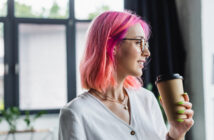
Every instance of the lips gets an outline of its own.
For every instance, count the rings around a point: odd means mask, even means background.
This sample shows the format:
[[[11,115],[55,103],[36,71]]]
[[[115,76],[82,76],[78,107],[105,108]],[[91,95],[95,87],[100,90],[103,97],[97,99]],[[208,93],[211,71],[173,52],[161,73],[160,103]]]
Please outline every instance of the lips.
[[[145,63],[145,60],[139,60],[136,62],[141,62]]]
[[[143,68],[144,66],[145,60],[141,60],[137,61],[140,67]]]

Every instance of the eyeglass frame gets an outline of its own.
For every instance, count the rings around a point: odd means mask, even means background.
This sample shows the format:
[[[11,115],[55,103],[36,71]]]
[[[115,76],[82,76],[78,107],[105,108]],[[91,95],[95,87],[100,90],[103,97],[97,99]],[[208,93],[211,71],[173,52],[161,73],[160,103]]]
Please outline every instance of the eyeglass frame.
[[[147,50],[149,48],[148,41],[144,38],[139,39],[135,38],[124,38],[121,40],[133,40],[140,41],[140,45],[142,53],[143,53],[143,52],[148,44]],[[144,44],[144,45],[143,46],[143,44]]]

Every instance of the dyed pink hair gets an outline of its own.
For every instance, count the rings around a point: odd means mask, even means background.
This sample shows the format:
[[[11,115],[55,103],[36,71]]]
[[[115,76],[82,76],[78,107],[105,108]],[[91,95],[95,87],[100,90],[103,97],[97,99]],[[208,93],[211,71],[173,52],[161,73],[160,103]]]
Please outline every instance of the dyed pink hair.
[[[141,24],[145,34],[146,39],[148,39],[150,34],[150,29],[147,23],[138,16],[128,11],[122,12],[108,11],[101,14],[93,20],[88,31],[87,38],[86,46],[84,54],[80,64],[80,69],[81,83],[83,88],[88,89],[93,88],[101,92],[106,90],[107,86],[114,86],[117,84],[114,76],[115,68],[115,62],[113,54],[113,50],[116,45],[124,38],[125,34],[130,27],[137,23]],[[138,88],[142,86],[139,80],[135,77],[131,76],[127,76],[124,82],[124,88]]]

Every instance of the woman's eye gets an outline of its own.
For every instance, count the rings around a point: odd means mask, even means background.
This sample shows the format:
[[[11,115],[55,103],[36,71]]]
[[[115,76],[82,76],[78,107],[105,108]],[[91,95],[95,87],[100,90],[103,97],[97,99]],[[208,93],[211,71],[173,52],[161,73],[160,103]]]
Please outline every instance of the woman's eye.
[[[136,42],[136,44],[141,44],[141,41],[137,41],[139,42]]]

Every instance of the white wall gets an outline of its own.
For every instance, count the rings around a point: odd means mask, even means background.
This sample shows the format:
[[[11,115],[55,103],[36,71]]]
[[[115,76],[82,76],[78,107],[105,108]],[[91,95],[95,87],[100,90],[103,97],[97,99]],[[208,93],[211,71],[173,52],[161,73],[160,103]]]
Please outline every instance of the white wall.
[[[201,1],[202,13],[202,17],[201,21],[202,25],[202,33],[203,59],[203,64],[204,74],[203,72],[204,89],[205,105],[206,131],[207,140],[213,140],[214,138],[214,80],[213,82],[214,76],[214,29],[214,1],[212,0],[203,0]]]

